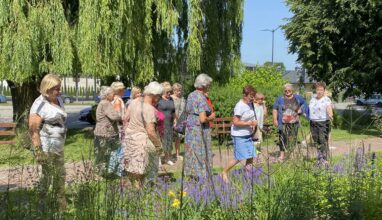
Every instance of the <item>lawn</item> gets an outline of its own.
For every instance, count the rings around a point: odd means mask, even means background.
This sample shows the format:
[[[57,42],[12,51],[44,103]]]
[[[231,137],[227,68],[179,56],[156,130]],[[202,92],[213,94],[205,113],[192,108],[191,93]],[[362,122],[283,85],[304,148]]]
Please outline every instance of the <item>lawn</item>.
[[[67,136],[65,147],[65,162],[77,161],[92,159],[93,149],[93,140],[92,131],[88,129],[72,129],[68,131]],[[22,165],[29,164],[33,164],[33,158],[32,153],[28,150],[20,146],[0,145],[0,152],[3,152],[0,155],[0,167]],[[361,130],[354,130],[350,132],[348,130],[336,129],[332,129],[331,137],[333,141],[365,139],[374,137],[378,137],[380,134],[377,130],[372,128]],[[300,141],[309,134],[309,130],[308,126],[303,125],[300,130],[299,136],[298,137]],[[219,144],[216,138],[212,140],[213,149],[219,149]],[[268,143],[274,144],[273,140],[277,140],[277,136],[274,132],[269,138],[270,142]]]
[[[85,130],[73,129],[68,131],[65,146],[65,160],[66,162],[86,160],[90,159],[93,152],[93,138],[91,132],[93,131]],[[0,167],[9,166],[13,166],[29,164],[33,164],[33,156],[32,152],[18,145],[0,145],[0,152],[2,152],[0,155]]]

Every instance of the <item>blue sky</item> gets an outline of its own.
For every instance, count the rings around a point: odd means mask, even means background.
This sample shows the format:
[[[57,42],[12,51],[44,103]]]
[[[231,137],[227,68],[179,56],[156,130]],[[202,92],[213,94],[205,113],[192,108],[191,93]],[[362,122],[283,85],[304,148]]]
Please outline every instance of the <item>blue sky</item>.
[[[241,50],[242,61],[245,62],[255,64],[262,64],[267,61],[271,61],[272,51],[272,33],[260,30],[267,29],[273,29],[278,27],[278,26],[287,23],[282,19],[293,16],[292,15],[288,8],[282,0],[245,0],[244,7],[243,36]],[[278,29],[274,34],[274,62],[283,62],[287,70],[292,70],[296,65],[297,54],[288,54],[288,42],[285,38],[282,30]]]

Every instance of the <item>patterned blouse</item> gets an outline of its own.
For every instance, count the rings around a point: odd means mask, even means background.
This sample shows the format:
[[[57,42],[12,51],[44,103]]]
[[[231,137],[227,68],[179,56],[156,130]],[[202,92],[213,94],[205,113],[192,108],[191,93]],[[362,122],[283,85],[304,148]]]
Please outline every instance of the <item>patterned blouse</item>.
[[[94,132],[95,136],[107,137],[111,137],[115,136],[119,134],[118,126],[118,122],[121,121],[121,114],[115,111],[111,102],[106,100],[101,100],[101,101],[98,105],[96,112],[96,126]]]

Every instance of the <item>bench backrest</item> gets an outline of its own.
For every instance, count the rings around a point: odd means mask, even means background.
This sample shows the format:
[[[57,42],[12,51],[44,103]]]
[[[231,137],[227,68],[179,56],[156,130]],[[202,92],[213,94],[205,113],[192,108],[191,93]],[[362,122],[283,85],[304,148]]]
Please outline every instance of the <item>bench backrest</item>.
[[[0,137],[12,137],[16,136],[16,123],[8,122],[0,122]],[[8,140],[4,141],[0,141],[0,144],[16,144],[16,141],[12,140]]]
[[[233,118],[231,117],[227,117],[223,118],[215,118],[214,122],[213,120],[212,129],[213,129],[212,133],[215,135],[226,134],[230,134],[231,130],[232,122]]]

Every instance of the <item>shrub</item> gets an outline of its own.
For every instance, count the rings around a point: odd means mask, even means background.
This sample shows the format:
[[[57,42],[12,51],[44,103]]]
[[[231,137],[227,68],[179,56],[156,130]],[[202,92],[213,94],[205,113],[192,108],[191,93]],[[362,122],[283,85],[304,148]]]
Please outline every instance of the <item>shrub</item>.
[[[282,75],[281,71],[276,70],[276,68],[271,66],[257,66],[255,71],[246,70],[243,74],[238,75],[230,79],[229,83],[222,85],[214,85],[210,90],[209,94],[217,114],[217,117],[227,117],[232,116],[233,109],[235,105],[238,101],[242,95],[242,88],[247,85],[251,85],[255,87],[257,91],[263,93],[266,98],[266,104],[268,109],[272,109],[273,104],[275,100],[278,96],[282,94],[282,88],[286,81],[282,79]]]
[[[230,80],[229,85],[234,88],[241,90],[245,85],[251,85],[255,87],[257,91],[263,93],[265,96],[268,109],[272,108],[274,102],[278,96],[282,94],[283,86],[287,81],[282,78],[282,72],[271,66],[257,66],[254,71],[247,70],[241,75],[236,76]]]
[[[215,112],[216,112],[216,117],[231,117],[233,114],[233,110],[236,104],[240,98],[241,96],[241,90],[236,88],[233,88],[227,85],[225,86],[212,86],[209,92],[209,95],[213,104]]]

